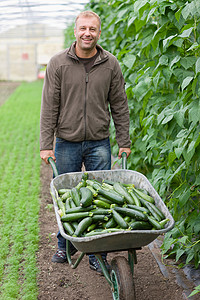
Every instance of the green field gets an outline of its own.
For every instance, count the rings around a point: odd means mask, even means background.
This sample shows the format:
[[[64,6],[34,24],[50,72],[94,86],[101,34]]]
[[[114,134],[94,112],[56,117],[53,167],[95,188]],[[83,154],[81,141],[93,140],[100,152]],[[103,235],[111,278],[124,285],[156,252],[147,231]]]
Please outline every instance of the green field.
[[[39,154],[39,123],[42,83],[41,81],[31,83],[24,83],[19,86],[11,96],[0,108],[0,147],[1,159],[0,168],[1,172],[0,187],[0,269],[0,299],[4,300],[15,299],[25,299],[29,300],[37,298],[37,283],[36,278],[37,274],[36,255],[36,251],[38,250],[39,232],[38,218],[40,205],[40,168],[41,162]]]

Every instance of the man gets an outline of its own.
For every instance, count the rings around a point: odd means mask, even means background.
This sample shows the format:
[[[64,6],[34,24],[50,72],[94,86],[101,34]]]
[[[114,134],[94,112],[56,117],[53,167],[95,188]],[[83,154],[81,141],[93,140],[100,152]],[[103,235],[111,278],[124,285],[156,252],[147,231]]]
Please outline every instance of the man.
[[[59,174],[70,172],[76,172],[81,171],[83,162],[87,171],[94,170],[109,170],[111,167],[111,154],[109,138],[109,131],[110,117],[109,106],[114,121],[116,132],[116,139],[119,146],[119,151],[118,158],[125,151],[128,157],[130,153],[129,120],[129,114],[124,79],[117,59],[110,53],[98,45],[97,42],[101,34],[101,22],[99,16],[95,13],[91,11],[83,11],[76,17],[74,32],[76,40],[69,48],[64,50],[52,57],[47,66],[43,89],[41,111],[40,150],[40,156],[47,163],[50,156],[55,160]],[[51,260],[54,262],[66,262],[66,241],[58,232],[58,250]],[[101,269],[94,255],[90,255],[89,258],[90,267],[101,273]],[[77,251],[70,242],[71,256]],[[53,149],[54,133],[56,137],[55,155]],[[106,252],[101,255],[107,265]]]

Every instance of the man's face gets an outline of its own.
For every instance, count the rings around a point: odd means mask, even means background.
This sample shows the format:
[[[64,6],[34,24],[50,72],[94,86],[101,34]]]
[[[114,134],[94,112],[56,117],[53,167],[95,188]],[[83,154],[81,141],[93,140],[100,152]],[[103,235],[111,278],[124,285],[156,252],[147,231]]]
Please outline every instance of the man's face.
[[[80,17],[77,21],[76,28],[74,29],[74,33],[76,38],[77,44],[78,49],[81,51],[92,51],[96,46],[96,45],[101,33],[100,28],[100,26],[97,18],[93,17]]]

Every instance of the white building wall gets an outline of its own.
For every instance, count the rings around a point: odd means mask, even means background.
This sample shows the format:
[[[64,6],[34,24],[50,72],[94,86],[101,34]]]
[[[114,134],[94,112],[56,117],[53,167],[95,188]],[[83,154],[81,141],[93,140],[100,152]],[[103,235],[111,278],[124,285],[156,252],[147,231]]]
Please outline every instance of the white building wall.
[[[62,31],[56,31],[43,25],[36,25],[27,31],[22,27],[0,35],[0,60],[1,64],[0,69],[0,80],[19,81],[33,81],[37,79],[40,66],[42,65],[46,65],[52,56],[63,49],[64,41],[64,36]]]

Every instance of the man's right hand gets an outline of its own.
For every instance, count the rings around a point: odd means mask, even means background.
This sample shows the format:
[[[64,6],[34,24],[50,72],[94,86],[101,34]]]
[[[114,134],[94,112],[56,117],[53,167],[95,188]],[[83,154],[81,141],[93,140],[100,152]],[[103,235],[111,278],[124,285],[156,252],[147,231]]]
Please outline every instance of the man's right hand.
[[[55,159],[54,151],[52,150],[42,150],[41,149],[40,154],[41,159],[43,159],[47,165],[48,164],[49,164],[48,160],[49,156],[50,158],[51,156],[56,163],[56,157]]]

